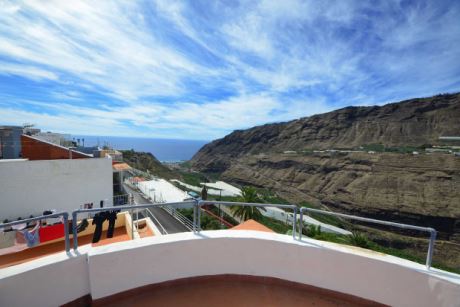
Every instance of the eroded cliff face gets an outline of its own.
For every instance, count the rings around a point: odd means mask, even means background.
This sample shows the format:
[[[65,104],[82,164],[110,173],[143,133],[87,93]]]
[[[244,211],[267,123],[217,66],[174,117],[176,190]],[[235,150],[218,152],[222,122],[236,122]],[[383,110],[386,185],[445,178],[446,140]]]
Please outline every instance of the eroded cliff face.
[[[377,218],[433,227],[440,231],[440,238],[460,243],[460,158],[447,154],[423,154],[418,155],[394,153],[311,153],[313,149],[356,148],[363,145],[380,143],[386,146],[420,146],[424,144],[437,144],[439,136],[460,135],[460,93],[412,100],[376,107],[352,107],[289,122],[255,127],[244,131],[236,131],[203,147],[191,161],[194,168],[201,171],[221,173],[223,179],[238,183],[264,187],[274,191],[287,200],[294,202],[306,201],[323,205],[333,210]],[[282,154],[286,151],[296,151],[296,154]]]
[[[192,161],[197,168],[218,171],[224,171],[229,165],[228,158],[234,158],[248,154],[281,152],[289,150],[300,151],[314,149],[347,148],[355,148],[363,145],[380,143],[386,146],[419,146],[425,144],[437,144],[439,136],[460,135],[460,93],[451,95],[441,95],[429,98],[416,99],[390,104],[380,107],[350,107],[323,114],[313,116],[284,123],[269,124],[245,130],[238,130],[221,139],[212,142],[206,145],[193,157]]]
[[[252,185],[267,188],[277,192],[280,196],[294,203],[307,202],[323,205],[335,211],[351,213],[376,218],[404,222],[433,227],[440,231],[440,236],[445,239],[453,239],[456,233],[460,235],[460,158],[446,154],[419,155],[387,153],[374,154],[362,153],[316,153],[296,156],[291,155],[275,154],[268,156],[255,155],[247,156],[234,161],[230,167],[222,173],[222,178],[245,185]]]

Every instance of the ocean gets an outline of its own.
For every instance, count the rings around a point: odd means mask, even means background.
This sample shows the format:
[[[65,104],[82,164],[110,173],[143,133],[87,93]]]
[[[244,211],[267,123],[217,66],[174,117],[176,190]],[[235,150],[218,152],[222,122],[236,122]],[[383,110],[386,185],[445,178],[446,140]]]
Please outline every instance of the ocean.
[[[143,138],[122,137],[106,136],[80,136],[72,135],[72,139],[84,139],[84,146],[102,146],[107,145],[119,150],[128,150],[132,149],[136,151],[152,153],[157,159],[163,162],[170,162],[185,161],[191,159],[196,152],[204,145],[210,141],[198,140],[163,139]]]

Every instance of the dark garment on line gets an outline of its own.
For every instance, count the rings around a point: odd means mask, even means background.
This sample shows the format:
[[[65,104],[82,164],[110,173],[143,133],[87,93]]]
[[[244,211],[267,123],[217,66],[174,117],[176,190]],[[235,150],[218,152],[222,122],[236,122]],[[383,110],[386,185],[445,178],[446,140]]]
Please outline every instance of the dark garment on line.
[[[79,233],[85,230],[89,225],[88,221],[86,220],[88,219],[83,219],[81,223],[77,225],[77,233]]]
[[[115,211],[109,211],[107,215],[107,219],[109,220],[109,224],[107,234],[107,238],[112,238],[113,236],[115,225],[115,221],[117,218],[117,212]]]
[[[92,243],[96,243],[100,241],[102,230],[102,226],[104,222],[107,218],[107,212],[101,212],[97,214],[93,217],[92,225],[96,225],[94,234],[93,235]]]
[[[87,219],[83,219],[78,225],[77,223],[77,233],[79,233],[85,230],[89,225]],[[69,222],[69,227],[70,231],[73,231],[73,222],[71,219]]]

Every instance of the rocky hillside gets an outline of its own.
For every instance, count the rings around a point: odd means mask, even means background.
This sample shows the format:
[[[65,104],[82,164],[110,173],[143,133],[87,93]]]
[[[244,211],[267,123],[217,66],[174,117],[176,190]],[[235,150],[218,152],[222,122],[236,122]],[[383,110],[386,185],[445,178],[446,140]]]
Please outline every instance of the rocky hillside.
[[[444,153],[426,154],[421,149],[420,154],[389,152],[371,152],[364,150],[358,152],[322,151],[326,149],[356,149],[371,144],[381,144],[387,147],[416,147],[439,143],[438,136],[460,135],[460,93],[405,101],[378,107],[350,107],[327,113],[283,123],[264,125],[241,131],[236,131],[203,147],[192,159],[192,166],[199,171],[220,173],[223,179],[244,185],[252,185],[269,189],[293,203],[307,202],[328,208],[332,210],[377,218],[433,227],[440,231],[439,238],[453,242],[445,251],[446,259],[455,258],[456,265],[460,266],[460,157]],[[446,254],[453,249],[457,251],[455,255]]]
[[[144,171],[148,171],[152,174],[159,177],[168,179],[177,178],[181,178],[181,176],[174,171],[165,166],[152,154],[148,152],[137,152],[133,150],[122,150],[123,160],[131,166],[137,169]]]
[[[460,235],[460,158],[446,154],[419,155],[388,153],[375,154],[361,153],[312,153],[305,155],[291,155],[275,154],[267,156],[246,156],[232,162],[231,166],[221,176],[226,179],[244,185],[254,185],[275,191],[284,198],[295,203],[306,202],[325,206],[332,210],[376,218],[422,225],[430,225],[440,231],[440,238],[451,239],[456,233]]]
[[[223,138],[212,142],[205,146],[193,157],[192,161],[197,168],[212,171],[223,171],[229,167],[227,158],[235,158],[246,154],[273,153],[293,150],[298,151],[317,149],[327,149],[336,148],[349,149],[368,144],[382,144],[389,147],[406,146],[420,146],[426,144],[437,144],[439,136],[447,135],[460,135],[460,93],[447,95],[440,95],[428,98],[413,99],[381,106],[365,107],[349,107],[284,123],[269,124],[248,129],[235,131]]]

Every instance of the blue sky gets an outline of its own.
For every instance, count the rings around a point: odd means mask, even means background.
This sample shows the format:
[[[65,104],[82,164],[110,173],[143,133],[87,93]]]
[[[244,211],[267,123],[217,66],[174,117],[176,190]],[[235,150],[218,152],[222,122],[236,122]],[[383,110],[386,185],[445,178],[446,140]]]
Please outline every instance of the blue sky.
[[[33,123],[45,130],[83,135],[109,135],[212,140],[221,137],[234,130],[271,122],[279,122],[329,111],[349,105],[371,105],[460,90],[460,1],[300,1],[296,0],[250,1],[164,1],[0,1],[0,124]]]

